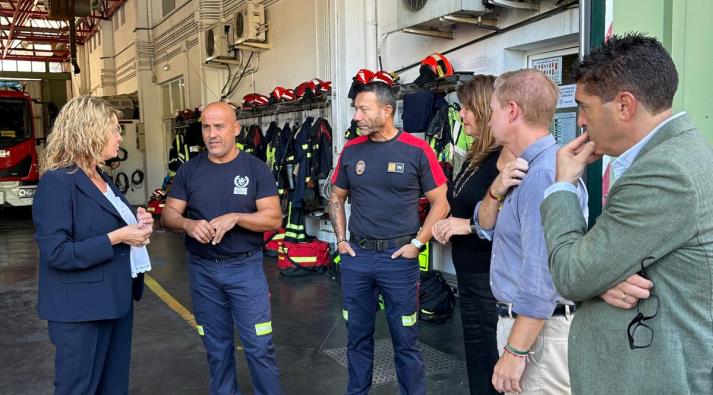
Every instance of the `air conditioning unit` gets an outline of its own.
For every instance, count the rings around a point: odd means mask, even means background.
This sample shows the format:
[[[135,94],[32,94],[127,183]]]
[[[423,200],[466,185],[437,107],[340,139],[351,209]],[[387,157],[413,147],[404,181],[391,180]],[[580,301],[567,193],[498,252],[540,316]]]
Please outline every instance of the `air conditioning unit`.
[[[485,6],[483,0],[399,0],[397,8],[397,28],[402,29],[414,27],[427,28],[438,28],[445,24],[451,24],[454,23],[443,18],[448,16],[467,17],[478,17],[492,12],[492,8]]]
[[[235,44],[250,43],[258,43],[265,42],[267,26],[265,22],[265,10],[263,5],[251,0],[247,0],[237,11],[233,17],[233,28],[235,39]]]
[[[204,61],[207,62],[213,61],[234,60],[234,57],[230,48],[232,39],[232,25],[228,23],[217,23],[205,30],[203,34],[204,40]]]

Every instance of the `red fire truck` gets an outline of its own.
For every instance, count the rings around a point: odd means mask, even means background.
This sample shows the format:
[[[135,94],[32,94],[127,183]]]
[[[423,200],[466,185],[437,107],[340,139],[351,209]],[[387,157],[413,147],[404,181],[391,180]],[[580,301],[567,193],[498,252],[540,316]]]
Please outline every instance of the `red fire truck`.
[[[0,81],[0,205],[21,206],[31,206],[39,178],[39,172],[32,112],[32,101],[30,96],[23,91],[23,86],[20,82],[8,81]]]

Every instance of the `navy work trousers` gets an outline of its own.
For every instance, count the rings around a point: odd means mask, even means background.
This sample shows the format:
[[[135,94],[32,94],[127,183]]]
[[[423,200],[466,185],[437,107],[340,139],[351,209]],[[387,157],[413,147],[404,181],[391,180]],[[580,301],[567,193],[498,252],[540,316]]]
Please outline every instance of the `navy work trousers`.
[[[374,344],[375,316],[378,306],[378,294],[383,295],[386,314],[395,356],[395,364],[401,394],[413,395],[426,394],[425,371],[418,341],[417,319],[418,301],[419,270],[418,259],[390,258],[397,248],[390,249],[380,252],[360,248],[356,243],[350,243],[357,256],[342,254],[340,264],[344,303],[344,317],[347,321],[348,339],[348,366],[349,380],[346,394],[368,394],[372,381]]]
[[[206,350],[210,376],[210,394],[239,394],[236,373],[234,334],[234,322],[237,327],[247,358],[248,365],[253,381],[255,394],[280,394],[279,376],[272,339],[271,313],[268,288],[263,269],[262,253],[257,252],[248,257],[218,262],[189,254],[189,268],[191,296],[198,330]]]

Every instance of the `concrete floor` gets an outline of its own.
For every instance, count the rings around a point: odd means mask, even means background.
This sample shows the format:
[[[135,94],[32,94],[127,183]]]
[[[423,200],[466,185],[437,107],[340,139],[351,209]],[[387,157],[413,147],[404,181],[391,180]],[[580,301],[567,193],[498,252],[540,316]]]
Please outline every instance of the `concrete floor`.
[[[297,278],[286,278],[279,275],[273,258],[265,258],[265,268],[272,295],[273,335],[284,394],[342,394],[347,386],[347,370],[331,357],[346,345],[346,328],[341,316],[341,286],[326,274]],[[36,311],[36,282],[38,257],[29,210],[4,210],[0,211],[0,370],[0,394],[52,394],[54,348],[48,339],[46,322],[38,319]],[[151,289],[147,288],[143,300],[135,305],[135,310],[130,389],[131,394],[208,394],[208,372],[203,347],[194,329]],[[421,333],[420,340],[436,362],[426,364],[429,371],[427,378],[429,394],[468,394],[460,324],[457,310],[453,319],[442,325],[419,322]],[[184,251],[181,236],[165,232],[155,232],[149,249],[153,267],[150,276],[181,305],[191,312]],[[252,394],[252,385],[242,350],[237,346],[238,380],[243,393]],[[398,394],[398,383],[387,378],[383,384],[374,385],[370,394]],[[378,313],[375,339],[388,339],[389,335],[383,313]],[[387,364],[376,363],[375,368],[390,373]]]

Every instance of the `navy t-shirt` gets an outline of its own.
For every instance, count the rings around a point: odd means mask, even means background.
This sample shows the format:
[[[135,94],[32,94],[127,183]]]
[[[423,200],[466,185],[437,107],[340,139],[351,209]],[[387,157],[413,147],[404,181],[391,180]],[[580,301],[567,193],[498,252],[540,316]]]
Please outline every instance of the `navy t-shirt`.
[[[232,162],[221,164],[213,163],[208,159],[207,152],[203,152],[180,167],[174,179],[169,193],[170,197],[187,202],[187,217],[194,220],[203,219],[208,221],[227,213],[253,213],[257,211],[256,200],[267,197],[277,195],[277,189],[271,172],[264,162],[242,151]],[[206,258],[230,258],[236,254],[259,249],[263,243],[263,234],[236,226],[225,234],[219,245],[203,244],[187,235],[185,239],[186,248],[192,254]]]
[[[380,239],[391,239],[417,233],[420,227],[418,211],[418,201],[423,192],[429,192],[447,181],[432,149],[424,140],[415,137],[408,133],[400,131],[394,138],[384,142],[371,141],[367,136],[361,136],[348,142],[343,149],[331,180],[335,186],[349,191],[351,206],[349,225],[351,235],[359,238]]]

